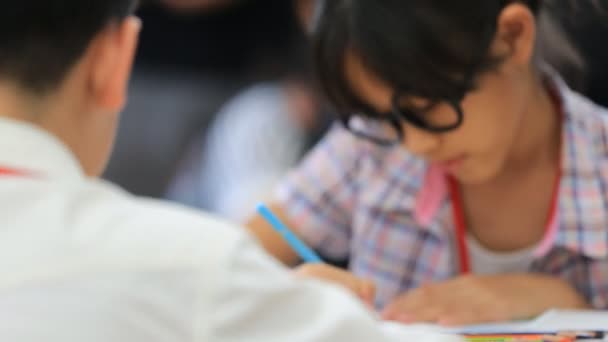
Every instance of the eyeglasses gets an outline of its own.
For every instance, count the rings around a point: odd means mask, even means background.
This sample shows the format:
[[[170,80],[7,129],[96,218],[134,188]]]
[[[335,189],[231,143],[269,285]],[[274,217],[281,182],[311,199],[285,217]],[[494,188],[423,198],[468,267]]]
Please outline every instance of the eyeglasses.
[[[376,113],[368,112],[345,116],[341,119],[345,127],[356,136],[367,140],[379,145],[390,147],[401,143],[405,137],[403,126],[404,122],[412,125],[417,128],[434,133],[442,133],[454,130],[462,125],[464,118],[461,104],[464,95],[455,100],[433,101],[422,105],[411,103],[408,98],[397,93],[392,99],[392,110],[386,113]]]

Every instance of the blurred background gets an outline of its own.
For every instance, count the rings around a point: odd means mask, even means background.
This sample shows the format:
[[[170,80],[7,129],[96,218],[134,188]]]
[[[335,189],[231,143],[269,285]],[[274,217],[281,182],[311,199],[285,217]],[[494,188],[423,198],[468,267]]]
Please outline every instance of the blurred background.
[[[151,0],[142,2],[138,13],[144,23],[127,107],[123,115],[115,153],[104,176],[136,194],[169,199],[214,212],[232,220],[241,220],[251,212],[257,202],[270,194],[274,185],[317,141],[331,122],[331,114],[315,89],[307,33],[323,0]],[[608,106],[608,0],[545,0],[551,16],[542,23],[549,39],[542,42],[543,55],[565,75],[570,85],[604,106]]]

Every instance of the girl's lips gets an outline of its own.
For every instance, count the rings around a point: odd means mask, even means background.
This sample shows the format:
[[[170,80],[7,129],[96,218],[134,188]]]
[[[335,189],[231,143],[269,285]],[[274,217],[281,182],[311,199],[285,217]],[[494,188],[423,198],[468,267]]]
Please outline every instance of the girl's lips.
[[[461,156],[456,158],[444,161],[438,162],[435,164],[446,171],[450,172],[454,172],[467,160],[467,156]]]

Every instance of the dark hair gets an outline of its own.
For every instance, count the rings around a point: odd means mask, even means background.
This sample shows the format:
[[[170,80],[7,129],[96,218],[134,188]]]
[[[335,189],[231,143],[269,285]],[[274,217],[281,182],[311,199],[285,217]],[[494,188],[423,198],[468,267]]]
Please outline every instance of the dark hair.
[[[354,95],[344,75],[345,58],[348,51],[353,51],[368,70],[399,92],[435,101],[459,98],[475,87],[474,76],[493,69],[502,61],[501,56],[490,56],[488,52],[497,30],[497,18],[505,6],[518,0],[327,0],[318,17],[313,39],[318,76],[322,87],[331,102],[344,114],[354,111],[368,111],[367,106]],[[540,11],[540,0],[522,0],[536,16]]]
[[[93,37],[111,21],[126,18],[134,9],[136,0],[22,0],[20,1],[5,1],[0,12],[0,78],[8,79],[31,92],[42,93],[51,89],[58,84],[83,53]]]

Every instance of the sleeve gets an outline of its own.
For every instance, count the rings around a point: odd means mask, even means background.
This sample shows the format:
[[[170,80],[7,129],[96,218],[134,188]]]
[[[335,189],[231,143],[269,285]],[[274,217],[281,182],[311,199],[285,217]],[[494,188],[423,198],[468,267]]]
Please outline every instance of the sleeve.
[[[278,188],[276,194],[277,203],[282,206],[290,222],[306,242],[322,254],[331,258],[340,259],[347,258],[349,249],[350,231],[351,222],[359,185],[357,177],[361,159],[364,154],[363,143],[340,125],[336,124],[313,150],[309,153],[298,167],[291,171]]]
[[[413,332],[406,329],[388,331],[360,302],[345,291],[332,285],[314,281],[306,281],[295,277],[252,243],[246,242],[238,247],[238,253],[227,266],[224,279],[221,283],[216,296],[207,308],[209,315],[198,322],[210,330],[208,335],[203,337],[205,341],[263,341],[267,342],[342,341],[407,341],[410,335],[420,337],[419,332]],[[433,334],[423,334],[427,341],[460,341],[453,337],[437,336]]]
[[[602,310],[608,310],[608,258],[591,260],[589,266],[589,275],[591,279],[589,288],[587,292],[587,296],[590,303],[595,309]]]
[[[574,289],[586,299],[587,303],[596,309],[603,310],[608,310],[608,258],[594,258],[586,256],[561,248],[557,248],[541,261],[536,269],[542,273],[558,277],[570,284]]]

